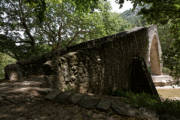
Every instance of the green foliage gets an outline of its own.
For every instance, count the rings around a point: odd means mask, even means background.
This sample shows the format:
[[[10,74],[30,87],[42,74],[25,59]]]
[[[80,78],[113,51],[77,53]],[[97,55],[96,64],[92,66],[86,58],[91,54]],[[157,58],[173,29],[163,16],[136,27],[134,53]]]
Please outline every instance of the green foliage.
[[[44,19],[44,14],[46,10],[46,1],[44,0],[28,0],[24,2],[29,6],[30,7],[32,8],[30,9],[34,9],[35,13],[35,15],[38,19],[40,24]]]
[[[44,21],[44,16],[46,11],[48,7],[48,3],[51,2],[53,2],[57,4],[63,4],[64,2],[68,2],[72,4],[73,4],[74,7],[76,11],[84,12],[88,12],[89,10],[93,11],[97,6],[98,0],[85,0],[87,1],[81,0],[28,0],[24,2],[29,5],[32,8],[30,9],[34,9],[36,12],[35,14],[37,18],[38,18],[40,23]]]
[[[80,11],[87,12],[87,10],[92,10],[93,11],[96,7],[97,9],[98,0],[67,0],[73,2],[76,7],[76,10]]]
[[[121,90],[117,91],[112,95],[119,96],[127,98],[129,99],[127,99],[130,104],[133,104],[133,106],[138,107],[148,107],[153,105],[159,102],[159,98],[155,96],[152,96],[146,93],[134,93],[131,91],[126,92]]]
[[[180,30],[177,23],[177,25],[173,25],[175,24],[170,22],[168,24],[164,25],[159,25],[159,35],[161,43],[163,54],[163,63],[166,68],[170,70],[169,74],[170,73],[173,76],[179,78],[180,76],[180,50],[179,52],[180,48]]]
[[[165,0],[133,0],[131,1],[135,4],[133,5],[138,5],[143,7],[140,12],[140,14],[143,14],[144,18],[145,16],[147,20],[153,22],[151,21],[158,23],[165,24],[169,22],[169,21],[178,22],[180,19],[180,7],[179,9],[180,1],[178,0],[167,0],[169,1]]]
[[[55,2],[47,2],[48,7],[45,15],[45,19],[42,25],[44,27],[39,28],[39,29],[37,32],[43,41],[47,41],[50,46],[52,46],[53,49],[59,49],[63,47],[66,47],[70,45],[75,44],[76,44],[78,40],[79,42],[84,40],[86,35],[93,34],[96,28],[93,23],[96,16],[95,17],[94,13],[88,12],[82,12],[76,11],[72,2],[66,1],[61,2],[63,3],[58,3],[58,1],[56,0]]]
[[[168,68],[163,66],[162,71],[164,74],[170,75],[171,74],[171,70]]]
[[[140,13],[144,15],[149,21],[156,21],[156,22],[165,24],[166,23],[169,21],[176,21],[178,17],[179,20],[180,8],[180,1],[178,0],[140,0],[127,0],[130,1],[134,4],[134,7],[141,6],[141,8]],[[85,11],[93,10],[98,7],[98,2],[102,0],[85,0],[87,1],[79,0],[68,0],[68,2],[71,2],[74,6],[76,10],[82,11],[86,12]],[[67,2],[67,0],[29,0],[27,1],[36,7],[35,8],[38,14],[42,13],[48,5],[46,5],[47,1],[50,2],[57,1],[60,3]],[[120,7],[122,7],[125,0],[115,0],[118,4],[119,2]]]
[[[164,66],[171,70],[170,74],[174,76],[179,78],[180,76],[180,6],[180,1],[178,0],[133,0],[133,3],[142,7],[142,8],[139,13],[143,15],[149,23],[156,23],[160,25],[159,30],[160,31],[159,34],[162,45],[163,53],[163,60]]]
[[[138,11],[139,12],[141,8],[137,8],[139,7],[135,8],[134,10],[128,10],[124,11],[121,15],[123,19],[127,20],[130,24],[132,24],[133,27],[140,27],[148,25],[147,24],[146,20],[144,19],[142,15],[138,15]]]
[[[155,105],[154,106],[156,110],[157,110],[159,114],[163,114],[161,113],[165,114],[169,114],[177,117],[180,118],[179,111],[180,113],[180,101],[170,100],[166,99],[168,100],[166,100]]]
[[[132,25],[122,18],[120,14],[116,13],[114,13],[110,12],[111,8],[110,3],[108,2],[101,1],[98,5],[99,10],[98,8],[97,12],[95,12],[91,14],[91,18],[89,22],[93,25],[95,29],[91,31],[91,33],[86,36],[85,40],[95,39],[98,38],[110,35],[123,31],[127,30],[133,27],[132,26]]]
[[[30,5],[27,1],[19,0],[1,0],[0,3],[0,10],[1,8],[0,17],[0,52],[1,52],[5,53],[18,60],[19,59],[28,57],[32,55],[33,54],[37,54],[35,55],[41,54],[40,52],[36,51],[35,51],[39,45],[40,44],[40,40],[38,35],[36,35],[36,28],[40,27],[39,22],[39,18],[36,17],[37,13],[36,4]]]
[[[180,41],[180,8],[179,10],[180,1],[178,0],[171,1],[163,0],[159,1],[153,0],[129,0],[133,2],[135,7],[133,11],[130,10],[126,11],[122,14],[123,18],[124,18],[133,25],[136,26],[143,26],[147,24],[143,21],[145,20],[150,24],[154,23],[158,24],[159,37],[161,42],[162,50],[163,54],[162,61],[163,59],[163,64],[167,71],[165,71],[165,72],[170,74],[175,77],[179,78],[180,76]]]
[[[142,93],[136,94],[132,92],[116,91],[114,94],[114,95],[123,97],[127,98],[127,102],[131,104],[136,107],[142,107],[150,109],[155,111],[160,115],[164,115],[166,114],[174,116],[178,118],[180,118],[179,111],[180,113],[180,101],[170,100],[167,99],[163,101],[160,101],[157,97],[149,95],[150,94]]]
[[[76,10],[76,5],[78,1],[70,0],[72,1],[66,0],[46,0],[46,10],[43,14],[43,20],[41,23],[37,15],[38,13],[36,8],[42,3],[37,2],[29,1],[31,2],[26,2],[22,0],[2,0],[0,3],[0,9],[5,11],[0,13],[1,24],[0,25],[0,52],[5,53],[18,60],[21,59],[26,59],[32,56],[40,55],[55,49],[59,49],[65,47],[85,41],[113,34],[129,28],[132,26],[129,23],[121,18],[118,14],[110,12],[111,7],[109,3],[110,2],[100,1],[96,4],[97,8],[93,11],[90,9],[84,13],[80,10]]]
[[[16,60],[9,56],[5,54],[1,53],[0,54],[0,79],[3,79],[4,77],[4,67],[9,64],[11,64],[16,62]]]

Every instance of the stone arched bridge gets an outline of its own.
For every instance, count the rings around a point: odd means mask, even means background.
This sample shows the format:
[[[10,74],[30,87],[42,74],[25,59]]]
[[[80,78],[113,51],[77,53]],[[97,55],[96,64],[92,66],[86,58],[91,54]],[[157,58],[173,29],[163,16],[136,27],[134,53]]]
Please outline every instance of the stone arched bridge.
[[[97,39],[86,42],[60,50],[55,51],[44,55],[40,57],[27,60],[19,61],[15,64],[9,65],[5,68],[6,78],[13,80],[19,79],[30,76],[35,75],[44,75],[47,80],[51,81],[53,87],[57,88],[61,91],[74,90],[83,93],[110,94],[118,90],[130,90],[136,92],[146,92],[157,96],[157,92],[152,81],[151,74],[155,74],[157,75],[161,74],[162,63],[160,63],[161,59],[161,49],[160,45],[156,26],[149,26],[151,27],[137,28],[130,31],[126,31],[102,38]]]

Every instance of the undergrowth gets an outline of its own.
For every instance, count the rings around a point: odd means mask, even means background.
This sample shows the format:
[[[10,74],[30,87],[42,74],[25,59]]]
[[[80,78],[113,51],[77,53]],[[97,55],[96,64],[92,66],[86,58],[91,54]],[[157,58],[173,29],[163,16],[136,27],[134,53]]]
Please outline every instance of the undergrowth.
[[[142,107],[150,109],[156,111],[157,114],[162,115],[166,115],[166,114],[174,116],[177,118],[180,118],[180,101],[174,100],[170,100],[168,99],[161,101],[158,97],[150,95],[146,93],[142,93],[136,94],[130,91],[128,92],[121,91],[117,91],[113,93],[113,95],[127,98],[127,102],[132,105],[136,107]]]

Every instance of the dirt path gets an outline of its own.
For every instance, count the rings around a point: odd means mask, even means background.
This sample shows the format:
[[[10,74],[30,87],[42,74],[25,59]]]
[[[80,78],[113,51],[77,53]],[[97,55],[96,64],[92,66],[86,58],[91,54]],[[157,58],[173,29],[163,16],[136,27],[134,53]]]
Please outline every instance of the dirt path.
[[[180,100],[180,88],[160,88],[162,89],[157,89],[158,92],[161,97],[165,99],[179,100]]]
[[[34,80],[29,80],[17,82],[0,82],[0,120],[137,120],[136,118],[117,115],[110,111],[109,112],[105,112],[96,110],[88,110],[75,105],[64,105],[50,101],[46,100],[44,96],[50,91],[53,89],[48,88],[48,84],[44,81],[39,78],[37,83],[37,79],[33,81]]]

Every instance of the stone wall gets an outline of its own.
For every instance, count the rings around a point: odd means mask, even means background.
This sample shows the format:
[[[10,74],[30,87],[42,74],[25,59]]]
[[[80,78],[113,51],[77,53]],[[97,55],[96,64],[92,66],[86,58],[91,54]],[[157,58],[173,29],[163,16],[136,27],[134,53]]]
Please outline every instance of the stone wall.
[[[99,94],[110,94],[117,90],[134,90],[131,88],[136,87],[137,90],[139,86],[142,93],[145,89],[149,89],[151,94],[157,93],[153,87],[152,81],[151,77],[143,72],[142,75],[144,77],[137,77],[140,81],[136,80],[135,76],[132,78],[133,64],[134,58],[141,58],[148,63],[149,55],[150,37],[149,33],[153,31],[156,27],[152,26],[147,28],[136,28],[131,31],[127,31],[123,32],[110,36],[86,42],[61,50],[46,54],[40,58],[26,61],[21,61],[17,63],[23,71],[24,76],[35,74],[54,75],[56,76],[55,82],[58,87],[61,91],[74,90],[83,93],[89,92]],[[139,72],[140,71],[144,71],[148,72],[146,65],[145,68],[140,68]],[[49,60],[51,64],[45,64]],[[135,85],[136,81],[141,83]],[[143,87],[144,83],[146,85]],[[133,75],[137,73],[135,72]]]
[[[92,109],[96,110],[95,114],[98,111],[102,111],[107,115],[108,115],[110,111],[110,115],[116,114],[128,117],[135,117],[131,120],[159,120],[159,117],[154,111],[150,110],[145,109],[147,108],[142,108],[134,107],[133,105],[129,104],[127,104],[129,100],[129,99],[123,97],[113,96],[109,97],[105,96],[101,96],[84,94],[77,93],[70,91],[63,92],[55,91],[51,91],[45,98],[48,100],[58,103],[63,104],[67,104],[79,106],[79,107],[84,108],[87,110],[92,110]],[[97,119],[99,120],[129,120],[131,119],[121,118],[107,118],[103,119],[103,117],[101,114],[101,118]],[[96,120],[95,118],[89,118],[95,120]],[[134,104],[133,102],[132,104]],[[92,114],[91,116],[93,116]],[[74,106],[73,107],[74,109]]]
[[[79,90],[81,92],[106,93],[110,93],[119,89],[129,90],[131,85],[130,86],[131,72],[131,64],[134,57],[139,56],[146,58],[147,53],[145,52],[148,49],[147,32],[145,28],[143,28],[136,31],[126,32],[128,33],[122,33],[115,35],[88,42],[89,43],[83,43],[77,46],[70,48],[74,51],[58,57],[58,77],[61,82],[60,87],[65,89],[72,88]],[[103,41],[103,44],[98,42]]]

